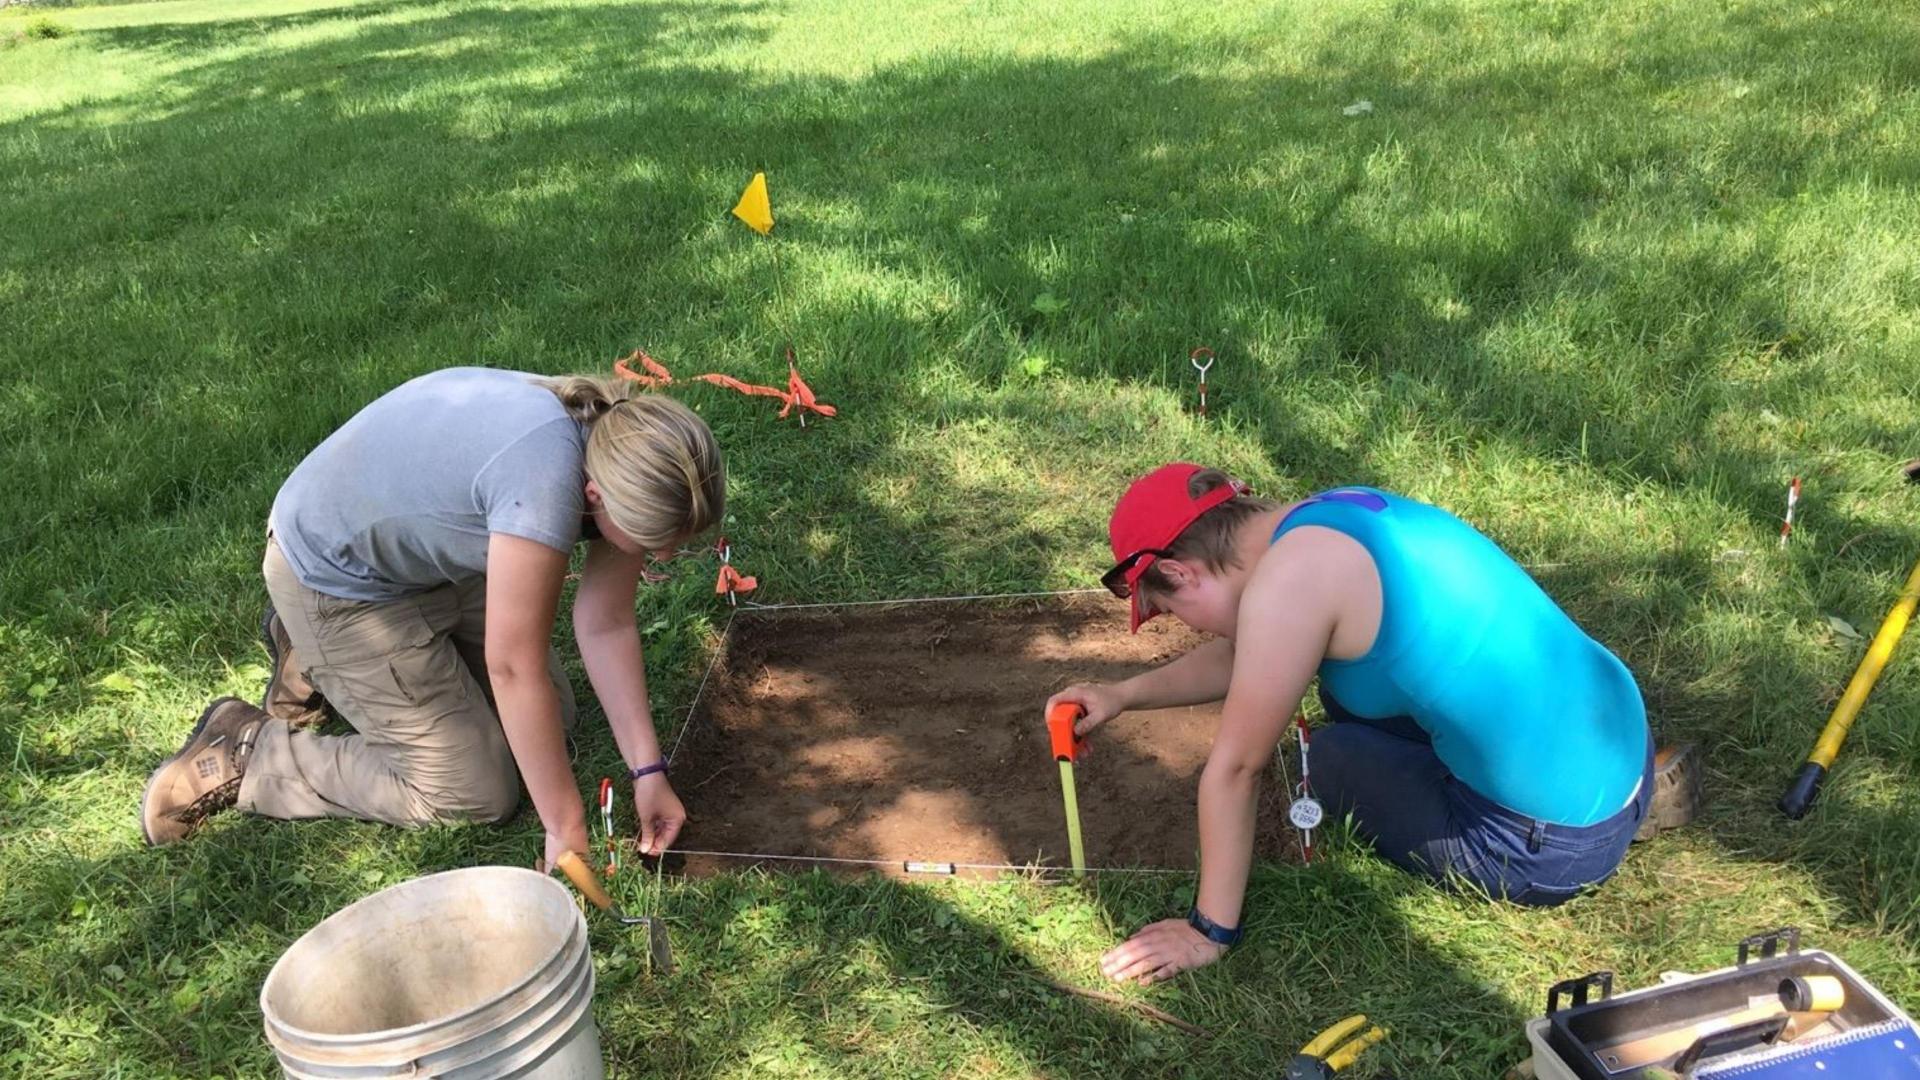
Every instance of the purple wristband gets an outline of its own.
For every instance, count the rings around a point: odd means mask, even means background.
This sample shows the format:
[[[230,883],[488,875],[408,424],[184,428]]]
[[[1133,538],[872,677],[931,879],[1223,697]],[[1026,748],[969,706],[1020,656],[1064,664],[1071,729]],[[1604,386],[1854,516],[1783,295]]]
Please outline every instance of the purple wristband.
[[[629,778],[636,781],[646,776],[657,773],[665,773],[667,769],[667,762],[663,759],[654,763],[629,770]]]

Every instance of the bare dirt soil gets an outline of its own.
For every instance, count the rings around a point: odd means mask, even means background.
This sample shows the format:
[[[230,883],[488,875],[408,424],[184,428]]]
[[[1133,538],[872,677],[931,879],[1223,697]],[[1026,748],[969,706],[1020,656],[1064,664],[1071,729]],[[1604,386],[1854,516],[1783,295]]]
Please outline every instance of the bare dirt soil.
[[[1173,658],[1204,639],[1164,617],[1129,636],[1123,606],[1107,598],[1074,597],[741,613],[674,760],[675,785],[690,811],[679,845],[685,849],[766,855],[1059,867],[1069,862],[1058,766],[1050,754],[1042,707],[1050,693],[1078,681],[1118,679]],[[1192,869],[1197,863],[1196,786],[1219,718],[1218,705],[1127,714],[1096,732],[1075,770],[1089,866]],[[1292,850],[1279,778],[1268,770],[1257,854],[1271,858]],[[694,874],[748,866],[745,860],[694,855],[683,866]]]

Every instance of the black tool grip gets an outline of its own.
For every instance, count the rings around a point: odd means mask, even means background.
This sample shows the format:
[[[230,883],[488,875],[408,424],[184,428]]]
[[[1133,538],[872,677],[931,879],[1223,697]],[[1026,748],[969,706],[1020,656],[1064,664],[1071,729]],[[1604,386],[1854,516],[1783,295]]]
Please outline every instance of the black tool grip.
[[[1706,1057],[1720,1055],[1744,1049],[1752,1045],[1769,1045],[1776,1041],[1790,1022],[1790,1017],[1784,1014],[1748,1022],[1722,1031],[1701,1036],[1673,1062],[1672,1070],[1684,1077],[1690,1075],[1692,1068]]]
[[[1813,804],[1826,771],[1825,767],[1812,760],[1803,765],[1786,793],[1778,804],[1780,810],[1790,819],[1798,820],[1804,817]]]

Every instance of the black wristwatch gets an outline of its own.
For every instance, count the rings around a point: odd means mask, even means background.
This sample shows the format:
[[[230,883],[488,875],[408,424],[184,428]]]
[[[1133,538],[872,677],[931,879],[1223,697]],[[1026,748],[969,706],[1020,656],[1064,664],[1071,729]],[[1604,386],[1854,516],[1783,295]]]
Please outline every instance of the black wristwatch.
[[[1188,925],[1212,942],[1229,948],[1239,943],[1244,934],[1244,927],[1223,927],[1209,919],[1198,910],[1197,905],[1190,908],[1186,918]]]

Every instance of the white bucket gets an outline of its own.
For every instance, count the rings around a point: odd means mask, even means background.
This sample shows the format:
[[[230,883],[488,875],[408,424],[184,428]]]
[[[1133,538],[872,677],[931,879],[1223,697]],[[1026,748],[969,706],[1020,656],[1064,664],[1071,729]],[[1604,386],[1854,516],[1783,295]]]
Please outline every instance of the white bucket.
[[[597,1030],[591,1012],[594,978],[585,920],[569,892],[559,882],[531,870],[485,865],[410,880],[358,901],[324,920],[293,944],[276,963],[260,991],[266,1034],[289,1078],[425,1077],[563,1080],[600,1080],[603,1074]]]

